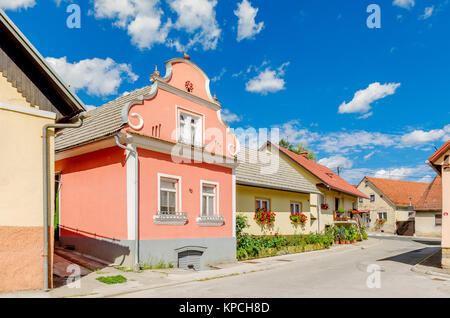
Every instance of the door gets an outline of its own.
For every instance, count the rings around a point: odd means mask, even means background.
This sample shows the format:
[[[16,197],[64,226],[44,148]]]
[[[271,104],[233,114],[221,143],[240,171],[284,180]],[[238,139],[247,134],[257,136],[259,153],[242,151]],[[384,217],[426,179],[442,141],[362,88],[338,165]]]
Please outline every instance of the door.
[[[201,266],[201,257],[203,253],[204,252],[193,250],[189,250],[178,253],[178,268],[197,271],[200,270]]]

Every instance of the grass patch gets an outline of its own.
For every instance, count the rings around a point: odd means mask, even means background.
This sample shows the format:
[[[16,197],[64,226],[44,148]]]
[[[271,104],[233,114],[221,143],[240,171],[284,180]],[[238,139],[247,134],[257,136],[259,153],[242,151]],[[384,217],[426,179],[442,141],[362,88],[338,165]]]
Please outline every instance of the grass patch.
[[[95,279],[103,283],[108,284],[118,284],[127,282],[127,280],[124,276],[120,275],[115,275],[117,276],[101,276]]]
[[[219,279],[228,277],[237,276],[241,274],[239,273],[235,273],[226,275],[218,276],[207,278],[199,279],[198,281],[202,282],[203,281],[207,281],[215,279]]]
[[[61,298],[71,298],[80,297],[84,297],[96,295],[100,294],[97,292],[92,292],[94,293],[84,294],[76,295],[68,296],[64,296]]]

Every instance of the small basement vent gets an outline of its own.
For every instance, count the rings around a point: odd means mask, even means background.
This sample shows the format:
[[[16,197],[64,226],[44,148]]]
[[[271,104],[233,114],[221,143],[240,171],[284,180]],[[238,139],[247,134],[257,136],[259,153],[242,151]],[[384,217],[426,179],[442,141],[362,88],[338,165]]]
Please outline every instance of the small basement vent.
[[[201,258],[203,254],[203,252],[202,251],[194,250],[184,250],[186,251],[179,252],[178,255],[178,268],[183,269],[191,270],[195,270],[197,271],[201,269]]]

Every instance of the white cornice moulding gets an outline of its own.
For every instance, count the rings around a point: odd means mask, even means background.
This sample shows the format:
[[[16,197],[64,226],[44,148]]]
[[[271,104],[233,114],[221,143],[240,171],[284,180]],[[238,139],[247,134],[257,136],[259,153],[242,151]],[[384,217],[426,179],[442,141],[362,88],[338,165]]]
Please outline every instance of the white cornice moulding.
[[[20,106],[16,105],[12,105],[0,102],[0,109],[8,110],[11,111],[18,112],[30,115],[46,118],[54,120],[56,119],[56,113],[48,111],[41,110],[31,107]]]

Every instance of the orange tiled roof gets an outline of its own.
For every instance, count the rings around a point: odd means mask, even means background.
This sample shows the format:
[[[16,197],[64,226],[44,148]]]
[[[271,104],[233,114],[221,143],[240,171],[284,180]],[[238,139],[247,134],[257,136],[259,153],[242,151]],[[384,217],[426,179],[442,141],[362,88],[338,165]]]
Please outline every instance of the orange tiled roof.
[[[430,162],[432,162],[449,149],[450,149],[450,140],[448,140],[445,144],[434,153],[428,160]]]
[[[435,210],[442,211],[442,179],[438,174],[428,186],[420,198],[416,202],[414,205],[415,210],[424,211],[431,211]]]
[[[368,180],[377,188],[388,198],[395,204],[398,206],[410,206],[410,197],[412,202],[412,203],[416,202],[422,195],[428,186],[428,183],[417,182],[398,180],[377,178],[369,177],[364,177]]]
[[[278,145],[271,144],[279,148],[279,150],[289,157],[298,164],[322,181],[325,184],[334,189],[354,196],[367,198],[367,196],[363,193],[350,184],[327,167],[309,159],[302,155],[297,154],[286,149]]]

